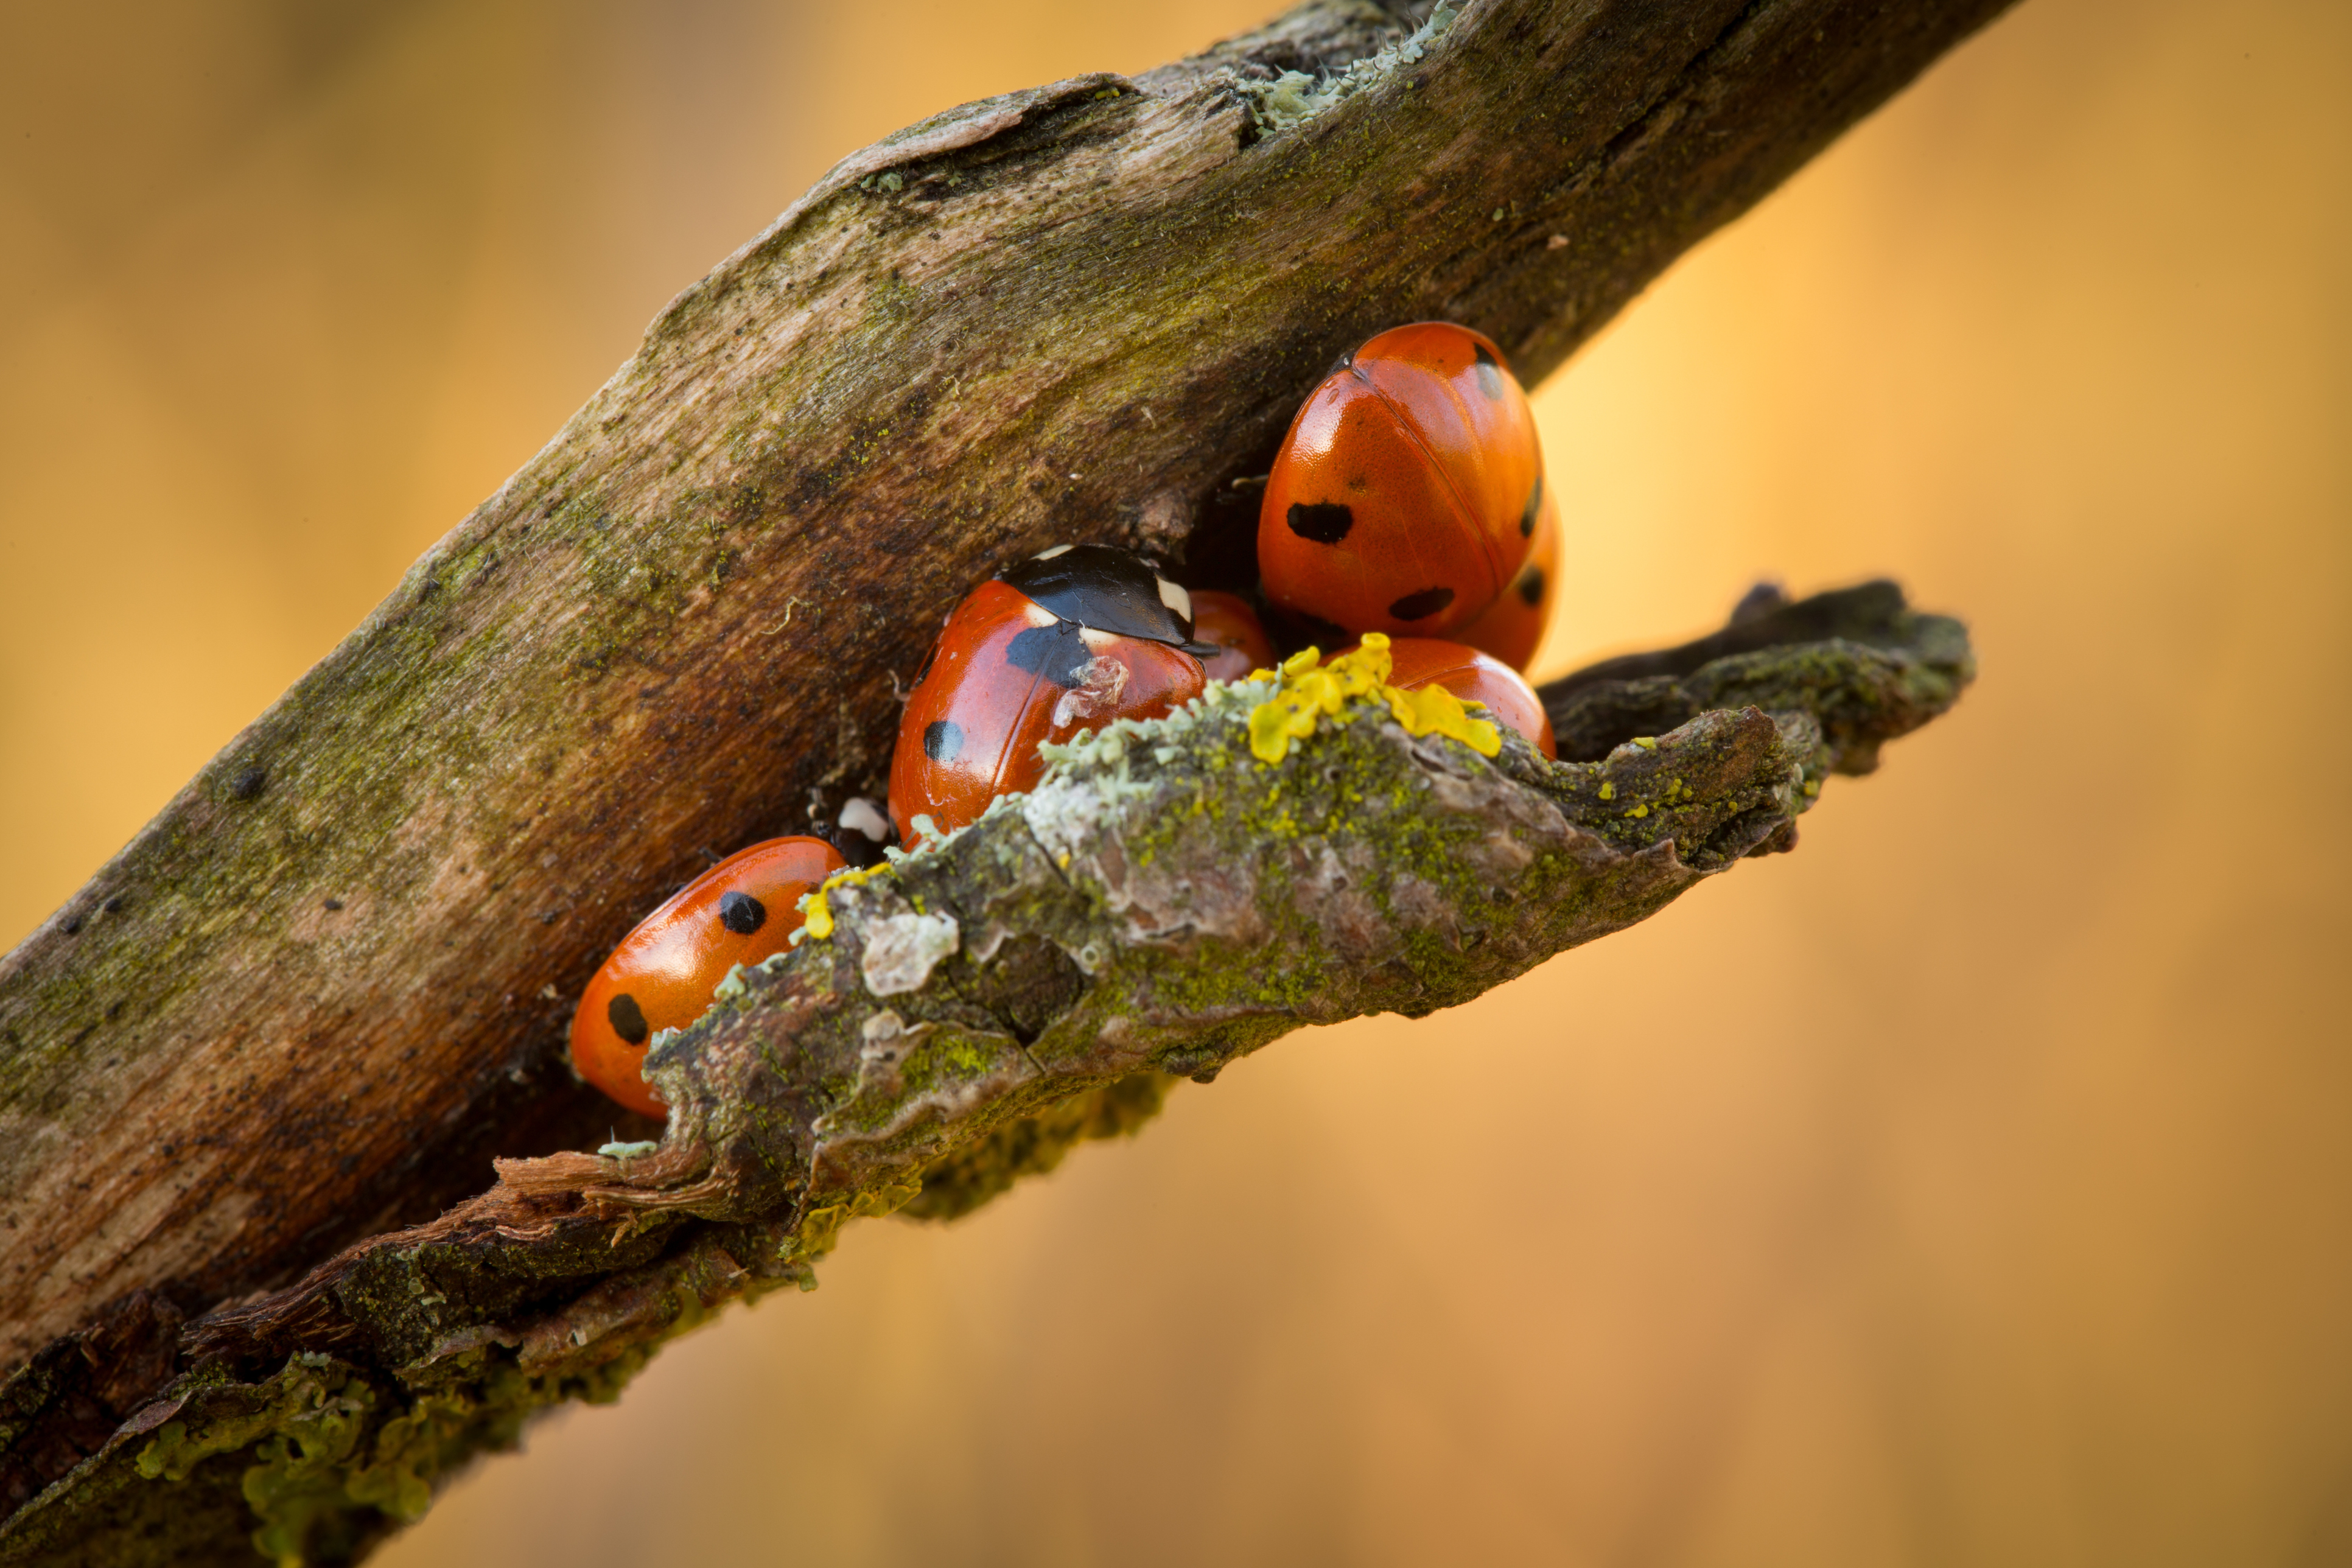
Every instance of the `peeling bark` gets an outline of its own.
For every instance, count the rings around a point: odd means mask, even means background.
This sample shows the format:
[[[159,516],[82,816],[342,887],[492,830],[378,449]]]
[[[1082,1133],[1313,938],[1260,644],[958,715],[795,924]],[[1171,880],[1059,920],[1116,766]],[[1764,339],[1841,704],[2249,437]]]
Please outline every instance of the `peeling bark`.
[[[1548,763],[1512,733],[1491,763],[1444,736],[1412,737],[1368,699],[1267,766],[1248,752],[1245,715],[1268,687],[1220,686],[1168,720],[1122,724],[1069,748],[1033,794],[1005,798],[975,826],[827,895],[833,932],[729,977],[703,1020],[655,1047],[647,1071],[673,1109],[661,1143],[639,1158],[577,1153],[500,1162],[498,1185],[427,1225],[360,1242],[289,1287],[181,1322],[152,1307],[128,1329],[58,1342],[0,1397],[46,1443],[83,1441],[91,1455],[0,1531],[0,1561],[37,1561],[68,1545],[88,1562],[185,1560],[192,1542],[173,1529],[161,1555],[134,1545],[131,1529],[231,1516],[180,1509],[172,1488],[238,1486],[270,1551],[347,1553],[424,1509],[435,1478],[478,1450],[508,1446],[529,1414],[561,1398],[609,1396],[658,1344],[727,1302],[789,1281],[805,1288],[847,1218],[899,1212],[953,1218],[1054,1162],[1075,1142],[1138,1127],[1177,1076],[1201,1080],[1298,1026],[1391,1010],[1416,1016],[1471,997],[1558,952],[1635,922],[1742,858],[1788,849],[1824,777],[1874,767],[1879,746],[1948,708],[1974,672],[1958,623],[1908,611],[1892,584],[1877,584],[1765,612],[1716,637],[1612,675],[1605,667],[1548,687],[1547,706],[1595,747],[1608,723],[1729,692],[1658,735],[1633,727],[1593,760]]]

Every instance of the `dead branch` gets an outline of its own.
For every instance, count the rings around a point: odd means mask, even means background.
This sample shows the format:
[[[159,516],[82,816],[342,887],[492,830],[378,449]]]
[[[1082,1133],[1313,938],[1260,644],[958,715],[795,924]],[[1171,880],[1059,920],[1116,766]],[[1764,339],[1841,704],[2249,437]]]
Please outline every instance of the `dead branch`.
[[[1490,767],[1366,721],[1262,774],[1234,763],[1222,709],[1132,754],[1077,758],[1032,800],[844,900],[840,925],[667,1049],[657,1070],[677,1110],[660,1152],[626,1167],[552,1151],[600,1141],[609,1116],[557,1067],[569,998],[635,914],[698,867],[698,847],[790,830],[875,775],[896,719],[889,693],[949,603],[1006,556],[1078,536],[1214,562],[1234,477],[1260,470],[1297,399],[1336,353],[1392,321],[1450,316],[1488,331],[1537,380],[1678,253],[1749,204],[2000,7],[1984,0],[1892,8],[1847,0],[1626,5],[1491,0],[1423,19],[1333,0],[1135,81],[1090,77],[951,110],[851,158],[653,324],[644,348],[536,459],[424,559],[367,623],[227,749],[94,881],[0,964],[0,1318],[21,1368],[0,1393],[0,1557],[98,1562],[233,1560],[254,1520],[320,1559],[358,1551],[463,1455],[503,1442],[534,1404],[607,1386],[686,1317],[805,1268],[850,1212],[961,1208],[1089,1130],[1132,1124],[1163,1073],[1203,1074],[1303,1020],[1444,1005],[1656,908],[1697,878],[1780,840],[1822,774],[1948,703],[1967,670],[1956,627],[1892,608],[1846,617],[1868,635],[1775,636],[1553,694],[1578,762],[1551,770],[1516,748]],[[883,1005],[867,966],[879,931],[931,907],[954,914],[957,944]],[[1260,880],[1215,887],[1243,825],[1285,848]],[[483,1155],[541,1152],[476,1200]]]

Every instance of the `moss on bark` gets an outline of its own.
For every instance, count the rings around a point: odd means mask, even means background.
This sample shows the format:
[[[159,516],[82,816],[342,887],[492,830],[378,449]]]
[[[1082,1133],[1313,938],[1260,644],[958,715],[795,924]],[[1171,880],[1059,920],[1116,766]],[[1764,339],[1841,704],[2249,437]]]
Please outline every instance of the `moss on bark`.
[[[1168,720],[1121,724],[1063,750],[1043,783],[921,853],[828,888],[831,932],[731,976],[705,1018],[655,1047],[647,1071],[674,1109],[660,1145],[636,1158],[572,1155],[505,1163],[499,1187],[429,1226],[360,1244],[290,1289],[199,1320],[185,1335],[197,1363],[0,1534],[0,1561],[191,1561],[173,1497],[185,1488],[209,1529],[232,1473],[257,1549],[282,1558],[340,1561],[425,1508],[434,1480],[472,1454],[509,1446],[530,1414],[562,1398],[609,1398],[657,1346],[736,1298],[815,1281],[814,1268],[850,1218],[891,1214],[954,1218],[1055,1163],[1078,1142],[1131,1131],[1155,1112],[1174,1077],[1202,1079],[1296,1027],[1385,1010],[1417,1016],[1465,1000],[1565,949],[1635,922],[1741,858],[1788,848],[1824,776],[1872,766],[1878,746],[1948,708],[1974,673],[1958,624],[1909,611],[1885,584],[1777,609],[1760,630],[1654,657],[1655,666],[1571,678],[1545,692],[1555,714],[1591,719],[1726,691],[1773,706],[1706,707],[1657,733],[1630,733],[1595,759],[1549,763],[1512,733],[1491,761],[1444,735],[1409,736],[1376,699],[1360,698],[1271,765],[1250,753],[1246,720],[1267,685],[1219,686]],[[0,1409],[54,1402],[54,1389],[0,1398]]]

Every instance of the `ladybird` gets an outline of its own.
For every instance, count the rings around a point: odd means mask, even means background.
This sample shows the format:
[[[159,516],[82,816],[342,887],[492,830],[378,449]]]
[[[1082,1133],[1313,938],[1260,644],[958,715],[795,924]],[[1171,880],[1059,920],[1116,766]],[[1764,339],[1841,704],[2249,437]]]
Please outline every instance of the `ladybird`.
[[[1459,640],[1525,672],[1538,650],[1549,622],[1558,570],[1560,529],[1556,507],[1549,492],[1544,494],[1528,557],[1510,584],[1487,610],[1455,634]]]
[[[1199,642],[1216,646],[1217,653],[1202,658],[1207,679],[1214,681],[1240,680],[1257,669],[1275,668],[1276,661],[1274,647],[1248,602],[1234,595],[1206,589],[1191,594],[1194,637]]]
[[[1430,684],[1443,685],[1461,700],[1483,703],[1492,717],[1516,730],[1547,758],[1557,760],[1557,746],[1548,713],[1536,692],[1519,673],[1491,655],[1461,644],[1435,638],[1392,638],[1390,647],[1392,663],[1390,683],[1407,691]]]
[[[713,990],[737,963],[754,963],[786,948],[803,921],[798,901],[847,863],[833,846],[816,837],[791,837],[758,843],[720,861],[682,889],[641,922],[604,962],[582,997],[571,1028],[572,1059],[583,1078],[622,1106],[654,1117],[663,1116],[666,1109],[641,1075],[642,1062],[655,1031],[688,1026],[711,1005]]]
[[[1415,637],[1444,635],[1475,618],[1507,588],[1528,552],[1543,501],[1542,461],[1536,426],[1526,396],[1491,340],[1455,324],[1426,321],[1382,331],[1345,359],[1300,405],[1264,488],[1256,551],[1264,589],[1270,602],[1295,616],[1329,623],[1356,637],[1373,630]]]
[[[1045,769],[1037,747],[1102,728],[1117,719],[1160,717],[1201,692],[1206,683],[1200,657],[1220,654],[1220,647],[1193,641],[1191,595],[1129,551],[1097,543],[1046,550],[976,588],[950,616],[907,702],[890,771],[890,807],[900,838],[910,846],[928,831],[947,832],[975,821],[996,795],[1030,789]]]
[[[835,828],[824,836],[841,853],[849,866],[863,868],[884,862],[886,847],[895,839],[891,823],[883,810],[863,796],[853,796],[846,800],[838,813]]]

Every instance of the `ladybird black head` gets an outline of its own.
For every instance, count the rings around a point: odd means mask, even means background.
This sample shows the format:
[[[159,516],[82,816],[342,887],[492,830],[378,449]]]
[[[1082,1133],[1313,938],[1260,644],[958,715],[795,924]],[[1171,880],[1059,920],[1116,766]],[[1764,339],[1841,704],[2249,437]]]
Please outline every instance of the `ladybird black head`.
[[[860,869],[884,861],[883,845],[891,841],[895,833],[888,816],[870,800],[854,795],[842,805],[835,831],[827,836],[850,866]],[[961,749],[961,730],[948,721],[938,721],[925,727],[925,752],[935,760],[942,760],[933,749],[932,730],[953,730],[956,750]],[[944,750],[945,733],[939,738]]]
[[[1436,614],[1449,606],[1456,596],[1450,587],[1438,586],[1422,590],[1402,596],[1389,606],[1389,615],[1400,621],[1418,620]]]
[[[1160,576],[1139,556],[1124,549],[1100,544],[1059,545],[1004,571],[998,578],[1059,619],[1098,632],[1162,643],[1197,653],[1214,653],[1214,647],[1193,644],[1190,595],[1184,588]]]
[[[1519,531],[1524,537],[1532,535],[1537,521],[1543,492],[1543,478],[1538,474],[1532,487],[1526,503],[1519,524]]]
[[[1286,521],[1294,534],[1314,542],[1331,544],[1344,540],[1352,529],[1353,518],[1351,509],[1343,502],[1292,503],[1287,510]]]
[[[731,889],[722,894],[718,907],[720,921],[728,931],[739,935],[750,935],[757,932],[765,922],[768,913],[760,900],[744,892]]]
[[[636,1000],[630,994],[623,993],[614,996],[608,1004],[607,1014],[609,1022],[622,1039],[631,1046],[643,1046],[648,1039],[651,1032],[647,1022]]]
[[[1480,389],[1490,401],[1500,401],[1504,395],[1504,382],[1498,361],[1483,344],[1475,344],[1475,369]]]

